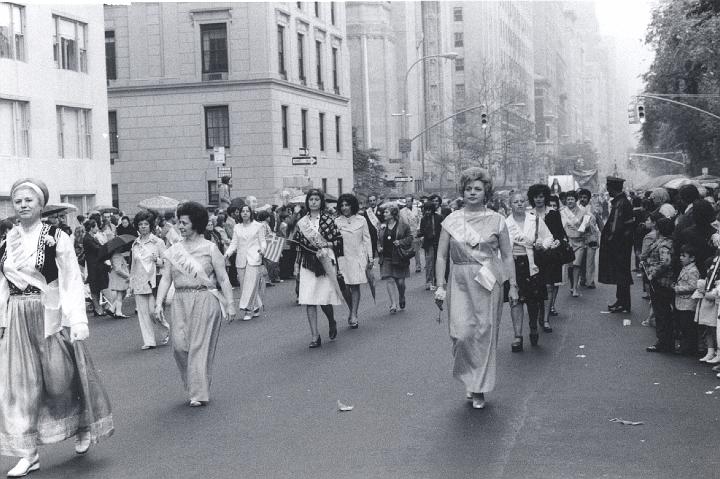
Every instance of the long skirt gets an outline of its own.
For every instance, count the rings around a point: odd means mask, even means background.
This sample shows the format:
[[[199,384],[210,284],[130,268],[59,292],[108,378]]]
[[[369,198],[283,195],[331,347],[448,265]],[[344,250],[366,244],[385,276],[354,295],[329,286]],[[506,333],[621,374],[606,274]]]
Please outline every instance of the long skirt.
[[[260,265],[256,266],[246,265],[246,268],[237,268],[237,280],[241,289],[241,293],[239,301],[239,309],[248,310],[253,310],[262,306],[262,301],[260,295],[260,289],[262,278]]]
[[[454,359],[453,376],[463,382],[467,392],[484,393],[494,390],[496,373],[496,355],[499,326],[502,308],[503,292],[502,285],[496,282],[492,291],[487,290],[474,280],[478,270],[477,264],[453,264],[449,276],[448,303],[450,336],[453,346],[452,350]]]
[[[212,367],[220,329],[222,313],[219,301],[210,291],[202,290],[177,288],[171,307],[171,335],[175,360],[180,372],[181,378],[190,401],[209,401],[209,395]]]
[[[91,442],[95,443],[102,437],[111,435],[114,430],[109,398],[96,372],[84,341],[70,342],[69,330],[65,329],[48,337],[44,336],[44,308],[39,295],[26,296],[10,296],[8,311],[9,324],[0,343],[0,454],[12,456],[30,456],[38,445],[59,442],[74,436],[81,432],[89,434]]]

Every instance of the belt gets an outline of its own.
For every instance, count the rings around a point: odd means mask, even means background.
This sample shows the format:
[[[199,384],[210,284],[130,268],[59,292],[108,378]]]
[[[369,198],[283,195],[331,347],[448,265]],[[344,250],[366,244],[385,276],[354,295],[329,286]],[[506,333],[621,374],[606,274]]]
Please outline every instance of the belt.
[[[15,287],[10,287],[10,296],[30,296],[37,295],[41,294],[41,290],[33,286],[29,286],[24,290],[20,290]]]
[[[175,290],[176,292],[189,291],[204,291],[208,290],[208,286],[185,286],[181,287],[176,287]]]

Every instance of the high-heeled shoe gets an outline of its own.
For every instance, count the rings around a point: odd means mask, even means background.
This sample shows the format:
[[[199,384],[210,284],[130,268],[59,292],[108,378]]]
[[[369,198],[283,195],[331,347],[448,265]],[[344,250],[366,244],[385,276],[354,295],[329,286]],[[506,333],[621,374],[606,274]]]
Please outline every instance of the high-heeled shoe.
[[[484,394],[482,393],[473,393],[472,402],[472,407],[475,409],[484,409],[485,407],[485,401]]]
[[[321,337],[319,334],[316,339],[310,342],[309,347],[310,348],[316,348],[321,347]]]
[[[351,329],[358,329],[359,325],[357,320],[354,320],[351,318],[348,319],[348,324]]]
[[[34,456],[21,458],[16,465],[7,473],[7,477],[22,477],[28,474],[33,471],[39,470],[39,455],[36,453]]]
[[[329,337],[332,341],[336,338],[337,334],[337,324],[335,320],[329,320]]]
[[[91,443],[90,436],[88,432],[84,432],[76,434],[75,443],[75,453],[81,455],[87,453],[90,447]]]
[[[547,333],[551,333],[553,331],[551,327],[550,328],[550,323],[547,321],[546,320],[543,324],[542,328],[543,332]]]
[[[554,307],[551,307],[549,311],[549,315],[552,316],[558,316],[559,313],[557,311]]]
[[[530,341],[532,346],[536,346],[538,345],[539,335],[536,329],[535,331],[531,331],[529,335]]]
[[[399,300],[399,306],[401,310],[404,310],[406,305],[406,302],[404,297]]]
[[[521,336],[515,336],[515,337],[511,345],[511,351],[514,352],[522,352],[523,350],[523,337]]]

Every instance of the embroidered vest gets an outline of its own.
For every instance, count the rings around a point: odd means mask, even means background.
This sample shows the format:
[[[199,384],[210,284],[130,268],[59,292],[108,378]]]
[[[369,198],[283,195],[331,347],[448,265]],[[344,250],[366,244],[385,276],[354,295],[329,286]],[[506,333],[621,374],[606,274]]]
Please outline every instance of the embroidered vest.
[[[59,274],[56,261],[56,245],[59,237],[60,231],[57,227],[44,224],[41,229],[36,251],[36,260],[35,267],[43,276],[48,284],[58,279]],[[0,268],[4,267],[4,264],[7,257],[6,242],[0,246]],[[45,238],[48,235],[56,239],[56,243],[52,246],[46,243]],[[10,292],[15,293],[22,292],[15,285],[9,282]]]

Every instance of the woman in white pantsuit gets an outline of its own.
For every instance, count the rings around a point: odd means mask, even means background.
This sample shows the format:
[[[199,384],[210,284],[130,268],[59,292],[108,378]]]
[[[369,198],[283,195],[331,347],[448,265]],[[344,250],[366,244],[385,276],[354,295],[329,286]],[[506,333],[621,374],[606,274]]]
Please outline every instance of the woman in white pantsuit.
[[[241,288],[241,294],[239,302],[239,309],[244,310],[243,320],[247,321],[254,317],[259,316],[262,303],[259,292],[262,278],[261,272],[262,256],[267,246],[263,224],[254,220],[254,214],[250,206],[245,205],[240,208],[241,222],[234,227],[232,240],[225,254],[226,259],[236,252],[237,281]]]
[[[134,242],[132,248],[132,262],[130,276],[130,285],[135,296],[138,320],[143,340],[142,350],[153,349],[157,346],[153,325],[153,320],[151,315],[155,308],[155,295],[157,287],[157,278],[164,261],[161,256],[165,248],[165,242],[150,232],[154,219],[154,214],[144,211],[136,214],[134,221],[134,225],[140,236]],[[170,326],[166,321],[162,320],[161,324],[165,330],[161,344],[168,344]]]

